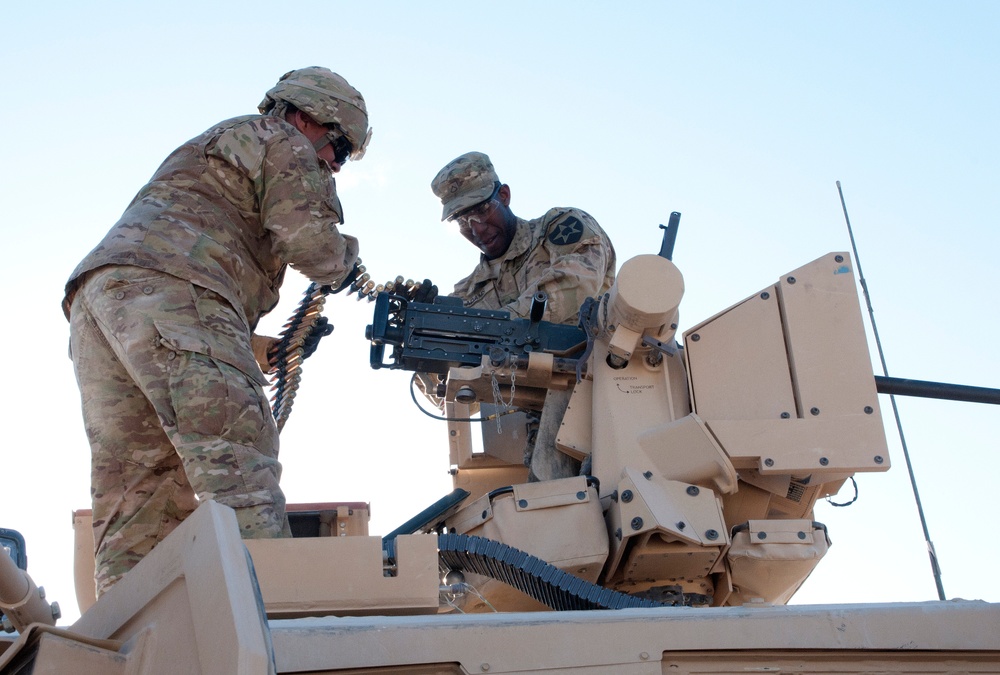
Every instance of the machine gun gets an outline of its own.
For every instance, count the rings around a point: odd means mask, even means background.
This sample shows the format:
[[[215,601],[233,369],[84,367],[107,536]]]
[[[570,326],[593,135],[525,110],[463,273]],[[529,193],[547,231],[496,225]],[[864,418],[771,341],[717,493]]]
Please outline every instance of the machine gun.
[[[430,304],[409,301],[406,297],[388,292],[376,295],[373,323],[366,328],[366,337],[371,343],[370,364],[373,369],[396,369],[445,375],[453,368],[481,366],[485,356],[493,369],[505,367],[527,369],[531,354],[549,354],[551,359],[550,369],[559,374],[576,373],[576,380],[580,380],[595,337],[599,331],[597,315],[601,306],[600,300],[588,299],[581,308],[578,327],[541,321],[548,296],[539,290],[533,297],[528,319],[512,319],[507,311],[466,308],[458,297],[438,297]],[[673,211],[667,226],[660,226],[664,231],[659,257],[671,260],[681,214]],[[653,340],[647,336],[645,340],[663,352],[674,353],[674,346]],[[392,348],[389,361],[384,360],[386,345]]]
[[[480,365],[486,356],[494,367],[524,364],[532,352],[549,353],[566,359],[586,343],[586,336],[580,328],[541,321],[547,299],[546,293],[538,292],[534,297],[528,319],[511,319],[508,311],[465,308],[459,298],[439,297],[431,304],[408,301],[402,297],[386,293],[377,295],[373,323],[366,328],[366,337],[372,342],[370,359],[372,369],[390,368],[446,375],[451,368]],[[386,345],[392,346],[390,361],[385,361]]]

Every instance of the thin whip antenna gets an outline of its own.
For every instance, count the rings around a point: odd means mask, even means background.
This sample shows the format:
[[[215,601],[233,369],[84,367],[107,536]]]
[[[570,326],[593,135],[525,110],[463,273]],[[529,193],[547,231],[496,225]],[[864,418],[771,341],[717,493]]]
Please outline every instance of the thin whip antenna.
[[[933,543],[930,538],[929,532],[918,490],[894,395],[889,396],[912,489],[914,495],[939,599],[943,602],[946,598],[942,582],[941,573]],[[836,183],[849,233],[854,257],[858,272],[859,280],[866,303],[884,377],[889,377],[883,350],[877,328],[873,309],[867,285],[863,274],[852,227],[849,218],[840,181]]]

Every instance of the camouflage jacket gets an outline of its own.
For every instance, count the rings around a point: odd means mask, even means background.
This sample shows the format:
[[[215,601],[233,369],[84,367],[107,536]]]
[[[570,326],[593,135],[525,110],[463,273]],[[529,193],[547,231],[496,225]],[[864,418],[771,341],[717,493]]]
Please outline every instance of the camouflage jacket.
[[[507,251],[499,260],[499,267],[494,274],[492,262],[483,257],[471,275],[457,283],[452,295],[461,297],[466,307],[509,310],[512,316],[527,318],[535,291],[545,291],[549,297],[543,320],[565,324],[577,324],[579,309],[585,298],[598,296],[609,290],[614,280],[616,259],[610,240],[592,216],[578,209],[555,207],[540,218],[529,221],[518,218],[516,233]]]
[[[162,164],[105,237],[75,269],[67,283],[63,308],[68,317],[69,303],[79,280],[88,272],[104,265],[135,265],[167,273],[220,293],[242,316],[250,330],[276,303],[286,263],[318,283],[338,285],[355,263],[359,251],[356,238],[340,234],[337,226],[344,220],[331,171],[322,167],[310,141],[290,124],[278,117],[254,115],[227,119],[179,147]]]

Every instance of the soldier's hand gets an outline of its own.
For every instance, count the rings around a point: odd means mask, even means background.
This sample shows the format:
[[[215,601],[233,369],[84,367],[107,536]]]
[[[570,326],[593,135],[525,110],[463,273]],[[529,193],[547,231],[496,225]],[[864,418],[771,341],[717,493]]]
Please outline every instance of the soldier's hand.
[[[337,287],[335,288],[329,285],[321,287],[324,292],[336,294],[341,292],[347,288],[356,281],[363,271],[364,269],[359,258],[352,269]]]
[[[264,336],[254,334],[251,337],[251,345],[255,359],[262,371],[266,374],[270,373],[274,365],[274,359],[276,356],[276,349],[279,339],[274,337]]]
[[[321,316],[316,322],[313,328],[303,342],[302,348],[303,350],[303,360],[312,355],[315,351],[321,339],[333,332],[334,327],[325,316]]]
[[[412,299],[414,302],[431,303],[438,294],[438,288],[429,279],[425,279],[420,285],[415,288]]]

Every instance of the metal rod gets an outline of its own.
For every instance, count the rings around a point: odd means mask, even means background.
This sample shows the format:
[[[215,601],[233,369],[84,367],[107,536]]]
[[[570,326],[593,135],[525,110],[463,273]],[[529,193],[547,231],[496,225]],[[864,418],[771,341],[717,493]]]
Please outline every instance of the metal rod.
[[[929,556],[939,600],[944,601],[946,597],[942,581],[942,577],[935,550],[931,540],[908,450],[905,439],[899,414],[894,395],[889,396],[914,497]],[[866,282],[863,274],[852,227],[850,222],[840,181],[836,183],[849,233],[855,261],[858,271],[859,280],[867,306],[881,364],[884,376],[888,377],[888,371],[874,316],[874,312]]]
[[[876,388],[879,393],[886,394],[950,400],[968,402],[984,403],[1000,405],[1000,389],[898,378],[875,376]]]

